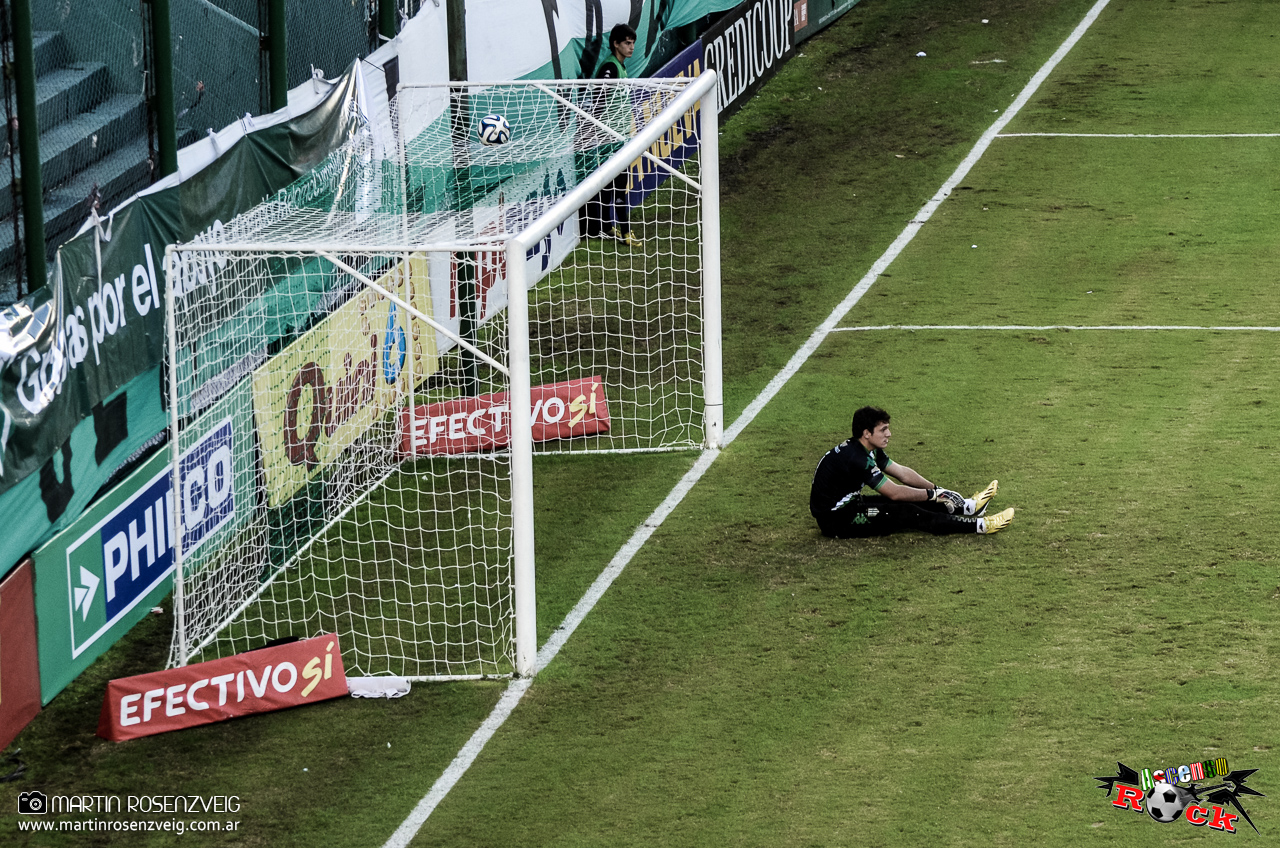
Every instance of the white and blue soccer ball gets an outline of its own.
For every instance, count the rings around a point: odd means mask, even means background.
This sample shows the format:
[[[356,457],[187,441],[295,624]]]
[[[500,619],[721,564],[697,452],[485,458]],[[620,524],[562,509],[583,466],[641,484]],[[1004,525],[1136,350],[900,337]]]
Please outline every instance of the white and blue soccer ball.
[[[1148,791],[1145,798],[1146,810],[1155,821],[1165,823],[1176,821],[1186,807],[1189,793],[1167,782],[1156,782]]]
[[[504,116],[496,114],[491,114],[483,117],[477,127],[477,135],[482,144],[489,146],[503,145],[511,139],[511,126]]]

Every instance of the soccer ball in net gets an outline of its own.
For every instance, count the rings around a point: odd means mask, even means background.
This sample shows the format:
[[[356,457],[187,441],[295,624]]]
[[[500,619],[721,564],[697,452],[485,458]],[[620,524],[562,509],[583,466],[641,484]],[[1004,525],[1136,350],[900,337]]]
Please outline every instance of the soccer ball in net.
[[[1156,822],[1167,823],[1177,820],[1186,806],[1186,798],[1183,792],[1173,785],[1166,782],[1156,782],[1148,792],[1145,799],[1147,812]]]
[[[503,115],[491,114],[483,117],[480,121],[477,128],[477,134],[481,143],[487,146],[501,145],[507,143],[511,136],[511,126]]]

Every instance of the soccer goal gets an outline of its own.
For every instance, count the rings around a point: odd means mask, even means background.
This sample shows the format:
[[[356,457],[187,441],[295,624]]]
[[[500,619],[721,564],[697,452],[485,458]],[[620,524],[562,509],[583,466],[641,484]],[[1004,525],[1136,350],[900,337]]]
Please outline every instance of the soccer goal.
[[[348,674],[453,679],[532,673],[535,668],[533,478],[537,453],[636,452],[717,447],[722,433],[716,77],[711,73],[691,79],[402,86],[383,121],[352,117],[356,140],[260,207],[166,253],[168,329],[167,366],[175,551],[173,666],[238,653],[281,639],[337,632]],[[602,192],[624,191],[631,241],[594,237]]]

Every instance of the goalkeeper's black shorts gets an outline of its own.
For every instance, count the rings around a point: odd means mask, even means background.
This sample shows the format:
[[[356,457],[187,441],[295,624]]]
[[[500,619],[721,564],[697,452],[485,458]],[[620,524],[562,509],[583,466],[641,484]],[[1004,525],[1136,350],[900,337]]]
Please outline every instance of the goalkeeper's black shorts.
[[[881,495],[859,495],[840,509],[815,517],[824,536],[836,538],[858,538],[890,535],[894,533],[913,530],[924,531],[939,535],[977,532],[977,518],[948,513],[943,504],[928,502],[920,503],[891,500]]]

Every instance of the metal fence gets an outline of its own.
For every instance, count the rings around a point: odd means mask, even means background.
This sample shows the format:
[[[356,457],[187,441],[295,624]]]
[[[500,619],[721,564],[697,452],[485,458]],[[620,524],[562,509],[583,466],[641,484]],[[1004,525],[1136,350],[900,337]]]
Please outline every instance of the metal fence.
[[[45,229],[44,251],[49,256],[76,231],[94,206],[105,212],[158,177],[154,112],[149,0],[26,0],[32,5]],[[267,84],[266,0],[170,0],[177,144],[183,146],[246,115],[270,112]],[[331,78],[377,47],[377,0],[294,0],[286,6],[288,87],[308,81],[315,68]],[[0,305],[10,303],[45,283],[24,279],[22,218],[16,177],[20,177],[17,149],[15,87],[6,74],[4,95],[8,134],[0,169]],[[1,0],[4,25],[3,61],[8,68],[13,59],[11,15],[15,0]],[[416,8],[417,0],[399,0]]]

